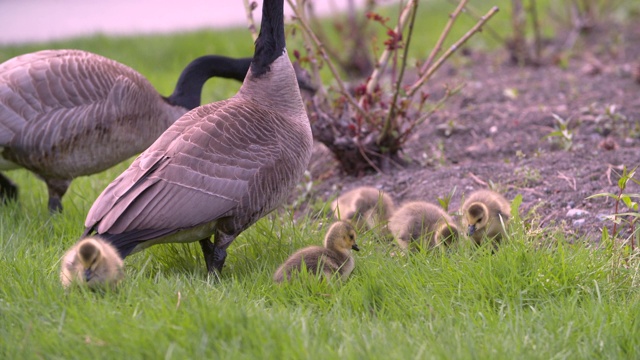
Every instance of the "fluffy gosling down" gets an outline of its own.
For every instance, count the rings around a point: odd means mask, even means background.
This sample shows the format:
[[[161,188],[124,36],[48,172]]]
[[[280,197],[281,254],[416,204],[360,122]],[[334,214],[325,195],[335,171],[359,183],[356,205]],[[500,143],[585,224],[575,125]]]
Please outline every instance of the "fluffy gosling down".
[[[449,245],[458,238],[458,228],[451,217],[439,206],[427,202],[419,201],[407,203],[401,206],[394,214],[389,221],[389,228],[400,247],[405,250],[412,249],[416,249],[420,247],[427,248],[434,248],[442,244]]]
[[[355,261],[349,250],[359,251],[356,241],[356,234],[355,230],[351,224],[345,221],[338,221],[329,228],[324,240],[324,247],[316,246],[312,246],[301,249],[290,256],[276,271],[274,275],[274,280],[279,283],[285,280],[290,280],[293,273],[301,270],[304,263],[308,272],[314,274],[324,274],[328,280],[335,274],[339,274],[342,280],[346,280],[355,267]]]
[[[337,220],[351,221],[358,231],[373,229],[380,225],[381,232],[388,232],[386,225],[389,219],[395,210],[395,204],[389,195],[378,189],[371,187],[358,187],[347,192],[341,195],[333,202],[331,208]]]
[[[92,289],[100,287],[114,287],[124,276],[124,267],[123,262],[114,247],[97,237],[89,237],[81,240],[65,254],[62,261],[60,279],[62,283],[63,287],[67,288],[74,283],[85,285]]]
[[[495,239],[498,243],[502,238],[505,232],[503,223],[505,227],[510,219],[511,209],[510,203],[499,193],[489,190],[478,190],[470,195],[465,201],[462,206],[462,220],[463,224],[467,230],[467,235],[472,238],[476,244],[480,244],[485,237],[489,239]]]

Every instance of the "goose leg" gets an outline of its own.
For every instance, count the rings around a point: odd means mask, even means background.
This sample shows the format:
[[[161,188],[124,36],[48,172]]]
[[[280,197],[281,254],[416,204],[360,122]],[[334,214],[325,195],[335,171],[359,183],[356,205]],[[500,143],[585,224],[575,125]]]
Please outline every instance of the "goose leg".
[[[66,192],[72,180],[52,179],[44,179],[47,185],[49,197],[48,204],[48,208],[51,214],[52,213],[62,212],[62,205],[61,200],[63,196]]]
[[[226,259],[227,255],[226,249],[231,243],[235,239],[236,235],[232,235],[226,234],[219,230],[216,230],[214,237],[214,242],[212,243],[209,238],[200,240],[200,242],[208,272],[211,273],[216,272],[220,274]]]
[[[210,240],[210,238],[206,238],[199,241],[204,257],[206,266],[209,273],[215,272],[215,268],[213,264],[215,263],[215,249],[214,245]]]
[[[4,203],[12,200],[16,200],[18,195],[18,188],[11,180],[0,173],[0,203]]]

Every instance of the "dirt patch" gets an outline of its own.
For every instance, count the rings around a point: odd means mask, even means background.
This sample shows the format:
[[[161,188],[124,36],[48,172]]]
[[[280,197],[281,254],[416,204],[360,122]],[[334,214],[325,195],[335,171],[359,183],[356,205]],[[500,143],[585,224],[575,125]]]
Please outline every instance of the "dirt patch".
[[[443,84],[466,84],[460,93],[449,101],[446,107],[419,128],[406,145],[404,153],[410,164],[389,174],[372,174],[357,178],[340,174],[331,154],[318,144],[311,165],[312,178],[320,180],[312,189],[312,196],[328,199],[343,191],[362,185],[373,185],[390,193],[397,203],[419,199],[434,202],[456,189],[449,211],[457,210],[465,193],[491,185],[511,199],[520,193],[523,198],[521,215],[544,226],[561,226],[570,234],[598,239],[603,225],[611,228],[612,222],[603,218],[614,212],[614,200],[604,198],[586,199],[590,195],[601,193],[617,193],[617,173],[622,165],[632,168],[640,165],[640,85],[634,78],[634,72],[640,64],[640,28],[636,26],[599,28],[584,39],[579,48],[563,66],[553,64],[537,67],[519,67],[508,63],[506,52],[483,53],[471,52],[454,66],[443,69],[430,88],[436,98]],[[561,122],[565,123],[568,137],[548,136],[561,129]],[[640,193],[639,186],[631,185],[627,192]]]

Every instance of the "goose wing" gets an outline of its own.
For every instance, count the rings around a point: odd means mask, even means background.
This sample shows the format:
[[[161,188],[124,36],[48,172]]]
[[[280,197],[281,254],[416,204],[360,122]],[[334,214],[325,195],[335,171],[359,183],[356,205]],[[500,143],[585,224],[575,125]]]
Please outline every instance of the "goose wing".
[[[237,209],[251,205],[260,208],[260,204],[250,204],[249,191],[259,172],[275,168],[280,152],[273,127],[264,125],[264,119],[277,115],[266,110],[246,107],[232,99],[199,107],[186,114],[177,121],[149,148],[137,158],[129,168],[109,185],[94,203],[88,214],[85,224],[88,232],[93,231],[116,240],[120,249],[124,246],[128,248],[138,243],[211,222],[223,217],[234,215]]]
[[[119,119],[132,100],[138,101],[149,92],[159,97],[150,83],[134,70],[117,62],[92,53],[76,50],[45,50],[16,57],[0,64],[0,145],[7,145],[12,140],[11,148],[27,151],[37,149],[45,150],[55,146],[64,148],[65,141],[73,141],[75,135],[87,134],[95,130],[99,132],[109,128],[109,122]]]

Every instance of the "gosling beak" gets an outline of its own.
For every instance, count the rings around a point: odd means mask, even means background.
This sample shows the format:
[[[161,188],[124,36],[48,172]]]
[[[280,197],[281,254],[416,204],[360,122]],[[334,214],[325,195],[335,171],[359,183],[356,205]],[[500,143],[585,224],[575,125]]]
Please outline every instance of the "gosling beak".
[[[84,272],[85,281],[88,282],[90,281],[92,277],[92,273],[91,269],[86,269]]]
[[[468,226],[468,236],[472,236],[476,230],[476,228],[475,224],[473,224]]]
[[[359,251],[360,250],[357,244],[353,244],[355,245],[352,245],[352,249],[356,251]]]

